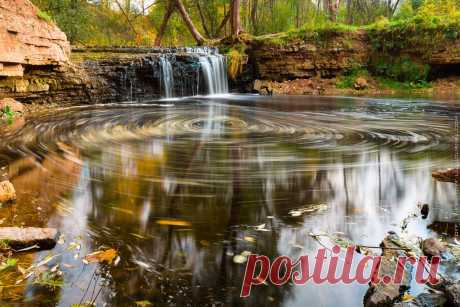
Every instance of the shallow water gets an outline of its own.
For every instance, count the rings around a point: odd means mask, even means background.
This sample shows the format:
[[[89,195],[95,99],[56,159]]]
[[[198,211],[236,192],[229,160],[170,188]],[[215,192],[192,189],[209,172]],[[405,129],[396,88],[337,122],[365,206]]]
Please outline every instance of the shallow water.
[[[272,259],[279,255],[313,255],[323,246],[309,235],[321,233],[340,235],[356,243],[377,246],[389,230],[400,232],[402,220],[418,209],[417,204],[429,203],[432,209],[427,219],[415,218],[409,222],[408,232],[415,235],[456,237],[460,194],[455,184],[434,182],[431,171],[457,165],[456,119],[460,114],[460,106],[420,101],[337,98],[234,96],[190,98],[144,104],[125,104],[69,108],[28,118],[12,127],[3,129],[0,147],[0,164],[17,189],[18,201],[15,205],[0,209],[0,226],[14,225],[58,227],[66,238],[52,252],[56,256],[47,266],[59,265],[64,274],[64,287],[53,289],[31,283],[3,290],[0,301],[67,306],[88,301],[111,306],[131,306],[149,301],[155,305],[248,305],[301,306],[361,306],[367,285],[315,285],[275,287],[271,285],[256,287],[248,300],[239,297],[245,264],[235,263],[233,257],[245,251],[267,255]],[[81,257],[102,247],[113,247],[120,253],[118,265],[83,264]],[[23,255],[20,260],[23,266],[39,262],[50,252]],[[300,216],[293,216],[292,210],[299,209],[305,209]],[[415,287],[411,290],[414,295],[421,290]],[[263,231],[254,227],[264,224]]]

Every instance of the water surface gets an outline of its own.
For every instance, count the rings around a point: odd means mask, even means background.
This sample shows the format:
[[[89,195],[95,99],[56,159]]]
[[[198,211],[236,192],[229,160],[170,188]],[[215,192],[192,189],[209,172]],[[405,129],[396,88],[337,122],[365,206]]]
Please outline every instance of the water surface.
[[[245,264],[235,263],[233,257],[246,251],[266,255],[272,259],[279,255],[313,255],[323,246],[310,235],[321,233],[335,235],[360,244],[378,246],[388,230],[401,231],[401,222],[417,209],[418,204],[429,203],[432,209],[427,220],[416,218],[409,223],[408,232],[423,236],[456,236],[459,192],[454,184],[434,182],[431,171],[457,165],[456,119],[460,110],[456,105],[421,101],[338,98],[234,96],[190,98],[139,104],[135,103],[85,107],[74,107],[30,117],[12,127],[3,129],[0,147],[0,164],[17,189],[17,205],[0,208],[0,226],[16,225],[57,227],[66,237],[52,252],[56,256],[47,266],[61,265],[64,285],[53,290],[30,282],[23,286],[3,290],[3,301],[66,306],[90,301],[111,306],[132,306],[149,302],[155,305],[240,305],[305,306],[306,301],[315,306],[361,306],[367,285],[286,285],[280,288],[269,285],[255,288],[248,300],[239,298]],[[117,265],[83,264],[81,257],[101,248],[116,248],[121,258]],[[41,261],[49,252],[21,256],[24,267]],[[318,208],[293,215],[292,210]]]

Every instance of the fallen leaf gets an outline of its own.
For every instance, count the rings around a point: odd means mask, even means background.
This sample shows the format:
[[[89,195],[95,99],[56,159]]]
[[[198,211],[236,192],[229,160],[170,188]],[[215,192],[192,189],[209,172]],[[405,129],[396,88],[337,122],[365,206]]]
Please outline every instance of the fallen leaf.
[[[114,261],[113,260],[117,257],[117,251],[113,249],[107,249],[109,250],[102,251],[98,251],[85,256],[84,260],[88,262],[89,263],[97,263],[106,262],[110,264]]]
[[[158,219],[157,224],[163,225],[178,226],[185,226],[183,227],[191,226],[191,223],[187,222],[188,221],[178,220],[159,220]]]

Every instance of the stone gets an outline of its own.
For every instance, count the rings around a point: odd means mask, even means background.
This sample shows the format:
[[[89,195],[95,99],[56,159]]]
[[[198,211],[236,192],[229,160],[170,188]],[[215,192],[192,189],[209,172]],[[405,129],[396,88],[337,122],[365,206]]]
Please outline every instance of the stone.
[[[428,217],[429,211],[429,205],[427,204],[423,204],[421,208],[421,214],[423,219],[426,219]]]
[[[70,54],[70,45],[64,33],[53,23],[42,19],[38,17],[38,9],[28,0],[0,0],[0,65],[0,76],[15,77],[19,77],[23,76],[25,66],[42,66],[49,65],[53,66],[68,62],[68,58]]]
[[[354,87],[357,90],[362,90],[368,88],[368,83],[366,79],[362,77],[359,77],[355,80]]]
[[[400,299],[402,295],[410,286],[410,282],[412,277],[410,265],[406,263],[403,279],[400,284],[396,284],[392,283],[388,284],[381,283],[377,284],[370,284],[370,286],[364,297],[364,307],[371,307],[392,306]],[[378,276],[393,276],[397,266],[397,257],[406,255],[403,249],[406,247],[396,244],[400,241],[398,236],[394,234],[389,234],[383,241],[381,244],[382,252],[381,262],[378,270],[371,273],[372,275],[379,274]]]
[[[0,227],[0,240],[4,240],[8,242],[9,247],[16,250],[28,248],[35,246],[38,246],[37,249],[51,249],[55,246],[60,234],[58,230],[54,228],[45,228],[23,227],[25,228],[17,227]]]
[[[460,307],[460,283],[458,282],[451,285],[447,286],[445,292],[448,304],[450,305],[448,306],[459,307]]]
[[[11,182],[7,181],[2,181],[4,182],[0,182],[0,203],[7,203],[14,202],[16,199],[16,193],[14,187]]]
[[[460,183],[460,169],[447,169],[449,170],[433,172],[432,174],[433,178],[434,178],[439,181],[444,182]]]
[[[424,254],[430,258],[434,256],[441,256],[442,253],[446,251],[446,247],[445,244],[434,238],[427,238],[429,239],[425,239],[422,243],[422,249]]]
[[[0,99],[0,110],[4,110],[5,108],[9,107],[12,112],[17,113],[24,113],[24,108],[23,104],[11,98],[3,98],[5,99]]]

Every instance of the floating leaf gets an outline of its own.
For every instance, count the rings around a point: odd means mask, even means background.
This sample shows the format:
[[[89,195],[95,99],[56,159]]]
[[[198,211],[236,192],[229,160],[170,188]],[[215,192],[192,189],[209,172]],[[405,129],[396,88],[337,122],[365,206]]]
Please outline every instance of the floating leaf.
[[[113,260],[117,257],[117,251],[113,249],[107,249],[109,250],[102,251],[98,251],[85,256],[84,260],[89,263],[97,263],[106,262],[110,264],[114,261]]]
[[[245,241],[253,243],[256,242],[256,239],[252,237],[248,236],[245,236],[244,239]]]
[[[409,302],[414,300],[415,298],[407,292],[405,292],[401,299],[401,302]]]
[[[158,219],[157,224],[163,225],[178,226],[186,227],[191,226],[191,223],[187,222],[188,221],[178,220],[159,220]]]
[[[242,255],[236,255],[233,257],[233,261],[236,263],[241,264],[246,262],[247,261],[247,257],[246,257]]]
[[[148,301],[144,300],[145,301],[137,301],[135,302],[136,306],[143,307],[147,306],[151,306],[153,304]]]

